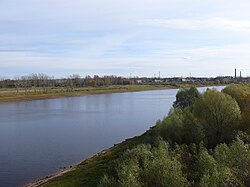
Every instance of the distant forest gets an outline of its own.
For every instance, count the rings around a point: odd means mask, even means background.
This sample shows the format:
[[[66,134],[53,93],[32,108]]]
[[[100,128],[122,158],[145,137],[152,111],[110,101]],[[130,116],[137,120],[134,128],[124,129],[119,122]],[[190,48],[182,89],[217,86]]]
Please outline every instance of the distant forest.
[[[94,87],[99,86],[121,85],[128,85],[135,82],[136,81],[132,78],[126,78],[118,76],[105,76],[99,77],[101,76],[96,75],[92,77],[91,76],[87,76],[83,78],[79,75],[78,74],[74,74],[66,78],[57,79],[53,77],[51,77],[45,74],[40,73],[38,74],[32,74],[25,76],[20,76],[16,77],[13,79],[9,79],[1,78],[0,81],[0,88],[24,88],[41,87],[39,88],[46,87],[57,87],[72,88],[76,88],[90,86]]]
[[[158,85],[175,87],[192,86],[224,85],[234,83],[246,82],[244,83],[250,82],[250,77],[230,77],[232,76],[210,78],[208,77],[185,77],[187,78],[179,77],[162,78],[160,77],[126,77],[111,75],[101,76],[97,76],[99,75],[81,77],[80,75],[76,74],[71,75],[66,78],[55,78],[42,73],[33,74],[22,76],[17,76],[13,79],[5,78],[0,78],[0,88],[11,89],[15,89],[16,94],[22,92],[26,93],[31,92],[36,93],[38,92],[47,93],[57,89],[58,88],[66,92],[71,91],[77,90],[81,88],[94,87],[103,87],[129,85]]]

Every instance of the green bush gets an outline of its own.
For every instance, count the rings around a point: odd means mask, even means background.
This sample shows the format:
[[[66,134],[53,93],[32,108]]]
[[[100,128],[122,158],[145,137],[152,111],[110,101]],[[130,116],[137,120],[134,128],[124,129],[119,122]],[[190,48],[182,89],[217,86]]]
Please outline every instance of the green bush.
[[[162,122],[158,124],[156,128],[160,136],[165,140],[169,142],[174,144],[175,143],[181,144],[185,143],[186,144],[197,143],[197,144],[205,140],[205,137],[203,132],[203,128],[192,112],[188,109],[183,110],[176,108],[173,112],[169,117],[165,118]]]
[[[185,175],[183,175],[181,167],[182,167],[181,163],[172,155],[168,145],[162,141],[158,147],[151,148],[151,146],[141,145],[131,150],[127,150],[119,160],[116,169],[115,180],[113,176],[109,178],[105,175],[101,181],[100,186],[106,187],[111,186],[124,187],[139,186],[152,187],[150,186],[159,187],[183,187],[190,186]]]
[[[250,135],[250,114],[249,116],[250,110],[250,85],[248,84],[233,84],[228,86],[221,92],[228,94],[236,100],[240,107],[242,115],[241,128],[241,129],[245,131]]]
[[[241,116],[241,112],[239,107],[236,101],[232,97],[228,95],[215,90],[208,90],[198,99],[197,99],[194,105],[194,113],[197,118],[203,127],[206,138],[208,142],[209,146],[213,147],[220,143],[226,142],[228,143],[232,141],[236,133],[239,129],[240,122]]]
[[[200,94],[196,87],[192,87],[188,89],[183,89],[179,90],[176,96],[176,100],[173,105],[174,108],[179,108],[183,109],[187,108],[191,108],[195,100],[200,97]]]

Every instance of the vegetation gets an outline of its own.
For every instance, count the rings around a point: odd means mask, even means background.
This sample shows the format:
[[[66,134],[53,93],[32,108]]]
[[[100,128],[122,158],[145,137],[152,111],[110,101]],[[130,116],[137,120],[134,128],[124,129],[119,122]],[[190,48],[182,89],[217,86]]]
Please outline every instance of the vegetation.
[[[85,85],[75,86],[75,83],[70,86],[65,85],[61,86],[54,86],[49,83],[44,85],[39,83],[35,84],[38,86],[31,86],[34,84],[23,84],[28,86],[20,86],[20,84],[17,88],[11,87],[4,87],[3,85],[1,89],[1,84],[5,85],[6,84],[0,81],[0,102],[19,101],[33,100],[40,99],[56,98],[61,97],[78,96],[98,94],[111,93],[126,92],[143,91],[147,90],[166,89],[189,87],[194,84],[174,84],[170,83],[154,84],[134,84],[128,85],[124,84],[115,84],[99,86],[89,86]]]
[[[153,187],[181,187],[192,186],[209,187],[214,186],[237,187],[248,186],[250,181],[250,149],[248,144],[245,144],[242,140],[238,139],[229,145],[225,144],[218,145],[213,151],[209,151],[201,145],[197,146],[194,144],[190,146],[183,145],[172,148],[164,141],[160,141],[159,145],[153,147],[143,144],[125,152],[122,157],[118,159],[114,169],[110,171],[109,175],[106,175],[102,178],[99,186],[106,187],[111,187],[115,186],[120,187],[140,186]]]
[[[181,90],[178,94],[172,110],[168,116],[142,135],[126,141],[95,157],[82,163],[73,170],[62,176],[51,180],[43,186],[94,186],[107,187],[111,186],[124,187],[136,186],[149,187],[154,186],[158,187],[179,186],[210,187],[210,186],[219,187],[235,186],[244,187],[250,186],[250,121],[249,117],[250,95],[250,86],[246,84],[239,85],[231,85],[227,87],[221,92],[214,90],[208,90],[200,95],[195,88]]]
[[[142,144],[130,150],[127,150],[123,155],[117,162],[117,164],[114,168],[113,174],[111,178],[106,175],[103,177],[100,186],[110,187],[117,186],[154,186],[160,186],[181,187],[188,186],[189,183],[186,176],[182,173],[182,167],[181,163],[175,155],[170,149],[167,143],[161,141],[158,147],[152,147],[149,145]]]
[[[122,92],[137,91],[148,90],[174,88],[183,88],[193,86],[199,86],[218,85],[217,81],[213,81],[209,82],[205,81],[195,81],[183,82],[182,79],[168,78],[161,79],[156,77],[152,78],[145,78],[131,77],[129,78],[111,75],[112,76],[97,76],[99,75],[81,77],[80,75],[76,74],[71,75],[66,78],[55,78],[42,73],[33,74],[22,76],[17,76],[13,79],[3,78],[5,77],[0,77],[0,102],[17,101],[21,101],[39,99],[43,99],[59,97],[72,96],[95,94],[105,93]]]
[[[126,92],[143,91],[147,90],[166,89],[175,88],[177,87],[166,85],[122,85],[120,86],[116,85],[118,86],[113,86],[93,87],[73,88],[69,90],[66,88],[46,88],[46,92],[44,92],[44,88],[39,88],[19,89],[18,93],[17,94],[16,89],[11,88],[5,89],[0,89],[0,102],[17,101],[30,100],[39,99],[43,99],[60,97],[77,96],[87,95],[100,94],[107,93]]]
[[[188,108],[192,107],[193,103],[194,103],[195,99],[200,97],[200,93],[199,92],[195,87],[191,87],[190,89],[183,89],[179,90],[176,96],[176,100],[173,105],[174,108],[182,108],[180,109]]]
[[[239,130],[239,126],[241,117],[241,112],[239,107],[236,101],[230,96],[226,94],[213,90],[207,90],[202,96],[202,97],[197,100],[194,107],[194,114],[197,118],[199,122],[203,127],[207,142],[211,146],[215,146],[219,143],[223,143],[224,142],[228,143],[232,141],[232,140],[235,135],[235,131]]]
[[[250,134],[250,96],[250,89],[248,84],[233,84],[228,86],[222,91],[225,93],[229,95],[235,99],[239,105],[240,109],[241,109],[242,121],[241,126],[242,124],[242,128]]]
[[[38,73],[40,74],[33,74],[22,76],[17,76],[13,79],[0,78],[0,88],[16,88],[17,92],[18,92],[20,88],[24,89],[35,88],[44,88],[45,93],[46,92],[46,88],[51,87],[58,87],[65,88],[69,90],[73,88],[88,87],[86,86],[97,87],[103,86],[120,85],[128,85],[133,83],[136,81],[132,78],[128,78],[113,76],[105,76],[101,77],[97,75],[96,75],[92,77],[88,75],[86,77],[82,78],[80,75],[76,74],[71,75],[66,78],[62,78],[58,79],[54,78],[42,73]]]

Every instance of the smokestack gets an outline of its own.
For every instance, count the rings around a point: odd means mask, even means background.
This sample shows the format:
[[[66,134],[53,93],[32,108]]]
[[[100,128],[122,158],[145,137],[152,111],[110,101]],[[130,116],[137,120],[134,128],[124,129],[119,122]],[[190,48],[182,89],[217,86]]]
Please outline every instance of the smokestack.
[[[235,80],[237,77],[237,69],[235,67]]]
[[[242,72],[240,70],[240,78],[242,78]]]

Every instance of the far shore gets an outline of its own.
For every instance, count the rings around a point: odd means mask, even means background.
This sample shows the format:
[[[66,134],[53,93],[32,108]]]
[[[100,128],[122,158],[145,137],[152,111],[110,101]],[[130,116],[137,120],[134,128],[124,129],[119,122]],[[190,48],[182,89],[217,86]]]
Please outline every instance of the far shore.
[[[140,87],[130,87],[133,89],[129,89],[129,87],[112,87],[108,89],[107,88],[101,89],[103,88],[96,89],[92,88],[90,89],[76,90],[72,91],[52,92],[35,94],[33,93],[29,93],[23,94],[25,93],[20,94],[12,95],[14,94],[8,95],[0,96],[0,103],[6,102],[10,102],[29,101],[35,100],[50,99],[60,98],[71,97],[84,96],[93,95],[106,94],[117,93],[130,92],[134,92],[150,90],[170,89],[173,89],[178,87],[173,87],[167,86],[169,87],[164,86],[154,87],[156,86]]]
[[[95,87],[87,88],[82,88],[67,90],[61,88],[51,89],[53,88],[48,88],[49,91],[45,92],[41,91],[41,87],[39,92],[34,89],[30,89],[25,92],[24,90],[19,90],[18,94],[15,89],[0,89],[0,103],[13,102],[27,101],[38,100],[49,99],[62,98],[69,97],[86,96],[91,95],[108,94],[115,93],[134,92],[152,90],[174,89],[176,89],[186,87],[197,86],[195,87],[216,86],[220,86],[222,85],[201,84],[197,85],[191,84],[178,84],[174,85],[137,85],[119,86],[101,87],[93,88]]]

